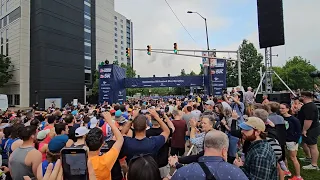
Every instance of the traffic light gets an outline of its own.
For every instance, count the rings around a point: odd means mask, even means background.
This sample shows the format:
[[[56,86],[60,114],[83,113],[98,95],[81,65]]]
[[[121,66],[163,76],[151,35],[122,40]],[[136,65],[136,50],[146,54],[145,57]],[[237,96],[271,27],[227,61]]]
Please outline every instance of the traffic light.
[[[147,54],[150,55],[151,55],[151,46],[149,44],[147,47]]]
[[[130,48],[126,48],[126,55],[129,59],[130,55]]]
[[[174,43],[174,52],[176,55],[178,51],[177,44],[178,43]]]

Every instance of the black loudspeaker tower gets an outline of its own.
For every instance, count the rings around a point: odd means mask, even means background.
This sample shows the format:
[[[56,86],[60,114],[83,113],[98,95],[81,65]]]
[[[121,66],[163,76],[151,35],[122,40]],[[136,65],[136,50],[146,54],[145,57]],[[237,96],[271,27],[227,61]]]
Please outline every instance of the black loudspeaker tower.
[[[259,37],[259,42],[260,48],[264,48],[282,45],[286,44],[285,43],[284,32],[283,11],[283,5],[282,0],[257,0],[258,21]]]

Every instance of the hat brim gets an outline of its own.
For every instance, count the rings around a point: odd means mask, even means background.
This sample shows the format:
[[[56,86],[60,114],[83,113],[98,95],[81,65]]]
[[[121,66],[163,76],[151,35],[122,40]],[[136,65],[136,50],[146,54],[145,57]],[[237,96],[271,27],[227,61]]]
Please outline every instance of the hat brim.
[[[248,131],[253,129],[254,128],[248,125],[244,122],[238,125],[241,129]]]

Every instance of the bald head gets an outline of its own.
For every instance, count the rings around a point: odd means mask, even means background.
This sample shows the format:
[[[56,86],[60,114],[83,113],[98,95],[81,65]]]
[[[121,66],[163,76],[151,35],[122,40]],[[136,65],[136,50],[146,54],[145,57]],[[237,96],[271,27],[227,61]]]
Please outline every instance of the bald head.
[[[218,151],[220,151],[224,148],[228,149],[229,144],[229,140],[226,134],[221,131],[213,130],[211,130],[206,134],[204,142],[204,147],[206,148],[210,148],[214,149]]]

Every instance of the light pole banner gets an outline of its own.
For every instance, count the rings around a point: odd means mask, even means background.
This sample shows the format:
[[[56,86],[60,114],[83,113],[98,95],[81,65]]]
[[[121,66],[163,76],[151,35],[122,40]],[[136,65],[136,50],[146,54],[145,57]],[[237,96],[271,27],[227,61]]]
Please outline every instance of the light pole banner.
[[[207,59],[209,58],[205,58],[203,57],[202,59],[202,63],[204,67],[208,67],[209,65],[209,60],[211,61],[211,67],[215,67],[214,66],[216,63],[216,58],[215,60],[213,52],[202,52],[202,56],[205,56],[213,57],[208,59],[210,60]]]
[[[227,67],[226,60],[222,59],[215,59],[214,61],[214,65],[215,66],[211,67],[211,72],[213,84],[213,95],[216,96],[221,96],[223,92],[223,88],[224,90],[227,86],[226,81],[226,77]]]

